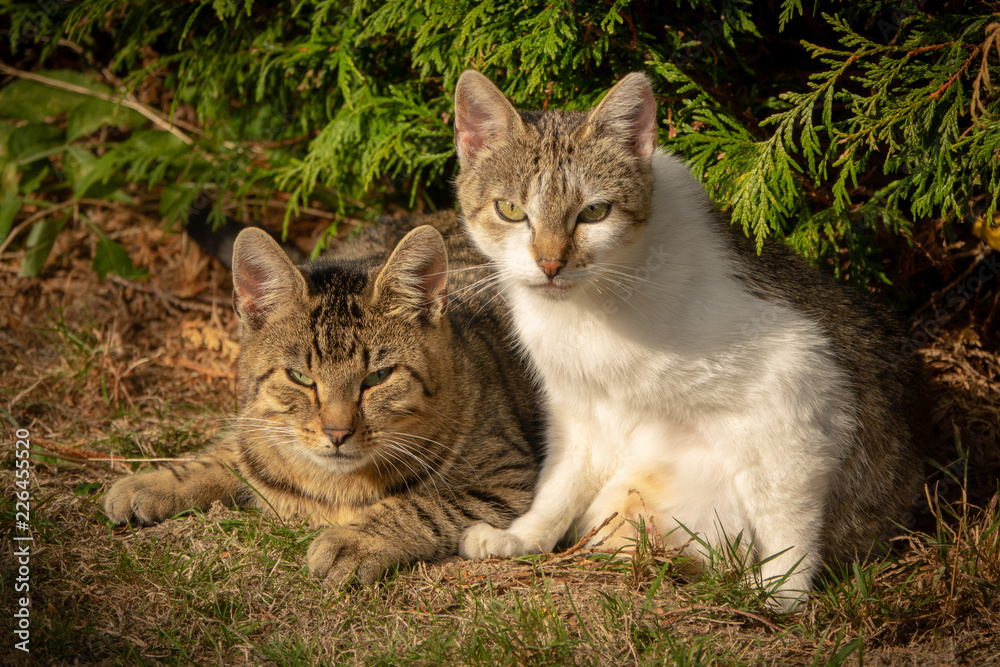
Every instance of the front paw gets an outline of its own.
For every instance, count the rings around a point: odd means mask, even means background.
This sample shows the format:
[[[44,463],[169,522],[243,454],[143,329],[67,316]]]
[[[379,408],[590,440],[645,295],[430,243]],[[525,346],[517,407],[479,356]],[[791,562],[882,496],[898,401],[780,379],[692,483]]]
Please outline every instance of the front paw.
[[[527,543],[519,537],[509,531],[496,528],[486,523],[478,523],[467,529],[463,534],[459,543],[459,554],[465,558],[480,559],[494,556],[509,557],[541,552],[538,546]]]
[[[346,526],[325,529],[311,544],[307,553],[307,562],[311,574],[338,586],[343,584],[354,577],[367,584],[373,583],[388,569],[375,554],[367,553],[361,542],[362,535]]]
[[[171,480],[164,480],[158,472],[135,475],[115,482],[104,498],[104,512],[112,522],[119,525],[127,523],[149,525],[160,522],[187,508],[179,507],[178,499]]]

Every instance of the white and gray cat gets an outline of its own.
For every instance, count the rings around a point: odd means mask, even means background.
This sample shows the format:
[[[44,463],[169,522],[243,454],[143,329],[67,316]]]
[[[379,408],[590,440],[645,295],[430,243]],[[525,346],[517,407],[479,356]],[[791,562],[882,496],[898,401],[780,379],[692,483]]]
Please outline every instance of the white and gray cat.
[[[469,70],[458,81],[455,105],[456,141],[461,169],[456,188],[468,231],[481,250],[493,260],[521,342],[544,385],[548,411],[547,455],[531,509],[504,530],[480,523],[464,532],[459,551],[468,557],[507,556],[551,550],[562,538],[585,534],[616,512],[618,517],[593,538],[612,548],[630,545],[639,522],[698,559],[704,550],[689,534],[717,547],[740,536],[749,556],[761,563],[758,576],[773,605],[787,611],[802,603],[821,564],[845,562],[878,549],[913,501],[922,480],[916,442],[921,436],[923,370],[916,356],[903,357],[901,331],[880,307],[807,267],[778,243],[770,243],[759,258],[751,241],[721,218],[684,164],[657,146],[656,109],[649,82],[643,74],[626,75],[591,112],[518,112],[485,76]]]

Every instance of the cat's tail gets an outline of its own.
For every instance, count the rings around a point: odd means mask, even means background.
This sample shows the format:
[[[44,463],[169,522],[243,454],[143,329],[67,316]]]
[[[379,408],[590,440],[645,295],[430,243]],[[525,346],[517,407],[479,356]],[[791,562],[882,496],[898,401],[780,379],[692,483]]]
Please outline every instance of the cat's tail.
[[[188,234],[206,254],[213,256],[228,269],[232,268],[233,247],[240,232],[248,226],[228,216],[221,216],[221,223],[216,222],[220,217],[218,213],[213,217],[214,200],[204,193],[196,197],[189,210],[185,228]],[[304,259],[302,252],[293,246],[283,243],[279,235],[265,229],[268,234],[278,242],[293,262],[298,263]],[[261,227],[254,224],[249,226]]]

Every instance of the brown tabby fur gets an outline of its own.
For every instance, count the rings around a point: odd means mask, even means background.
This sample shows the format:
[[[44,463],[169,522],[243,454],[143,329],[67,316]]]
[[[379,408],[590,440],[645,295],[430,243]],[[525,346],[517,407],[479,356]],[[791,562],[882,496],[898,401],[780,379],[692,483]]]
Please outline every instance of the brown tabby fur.
[[[336,256],[296,268],[262,231],[248,228],[238,238],[234,255],[234,304],[242,325],[239,363],[240,408],[233,433],[196,460],[118,481],[105,497],[106,514],[117,523],[152,524],[191,508],[207,508],[215,501],[309,519],[314,524],[331,524],[310,546],[307,563],[314,574],[339,582],[354,574],[369,583],[393,566],[455,554],[462,529],[481,520],[502,528],[529,507],[540,457],[536,392],[518,355],[510,352],[509,322],[482,259],[462,237],[452,212],[422,218],[447,234],[447,252],[439,232],[425,225],[406,235],[383,268],[384,257],[413,221],[385,222],[345,246]],[[381,367],[394,369],[382,383],[365,388],[362,380]],[[291,370],[307,375],[315,384],[306,387],[292,378]],[[444,277],[450,260],[455,268],[448,293]]]

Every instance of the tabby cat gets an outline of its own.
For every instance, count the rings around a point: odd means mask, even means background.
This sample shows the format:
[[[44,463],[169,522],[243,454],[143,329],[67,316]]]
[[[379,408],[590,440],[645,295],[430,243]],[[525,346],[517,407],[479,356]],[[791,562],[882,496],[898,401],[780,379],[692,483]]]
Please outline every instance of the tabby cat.
[[[539,463],[540,428],[534,387],[519,357],[510,353],[510,325],[478,255],[461,237],[453,212],[425,218],[452,236],[446,245],[436,227],[425,225],[408,232],[386,261],[384,250],[401,237],[403,225],[385,222],[332,258],[296,267],[262,229],[246,229],[237,237],[233,254],[234,306],[241,324],[241,349],[238,362],[239,412],[233,433],[195,460],[117,481],[105,497],[105,512],[116,523],[152,524],[191,508],[207,508],[215,501],[276,512],[280,517],[303,517],[327,528],[311,543],[307,558],[311,573],[340,583],[354,575],[369,583],[392,567],[420,560],[434,560],[456,553],[461,530],[480,521],[502,528],[529,506]],[[446,278],[449,258],[456,265],[450,290]]]
[[[487,78],[469,70],[458,81],[455,104],[456,142],[460,163],[457,191],[468,232],[485,255],[495,261],[520,341],[540,375],[548,403],[547,451],[532,508],[506,528],[480,524],[464,533],[459,552],[471,558],[551,550],[562,537],[585,533],[616,516],[593,540],[609,548],[628,547],[642,524],[698,561],[707,550],[690,536],[715,547],[738,542],[759,567],[755,577],[777,609],[793,609],[803,601],[822,562],[843,562],[871,552],[909,508],[922,481],[915,441],[922,436],[920,398],[923,371],[917,357],[897,354],[904,347],[900,329],[878,306],[807,267],[778,243],[771,243],[758,258],[753,243],[723,220],[683,163],[657,147],[656,108],[648,79],[638,72],[624,77],[591,112],[518,112]]]

